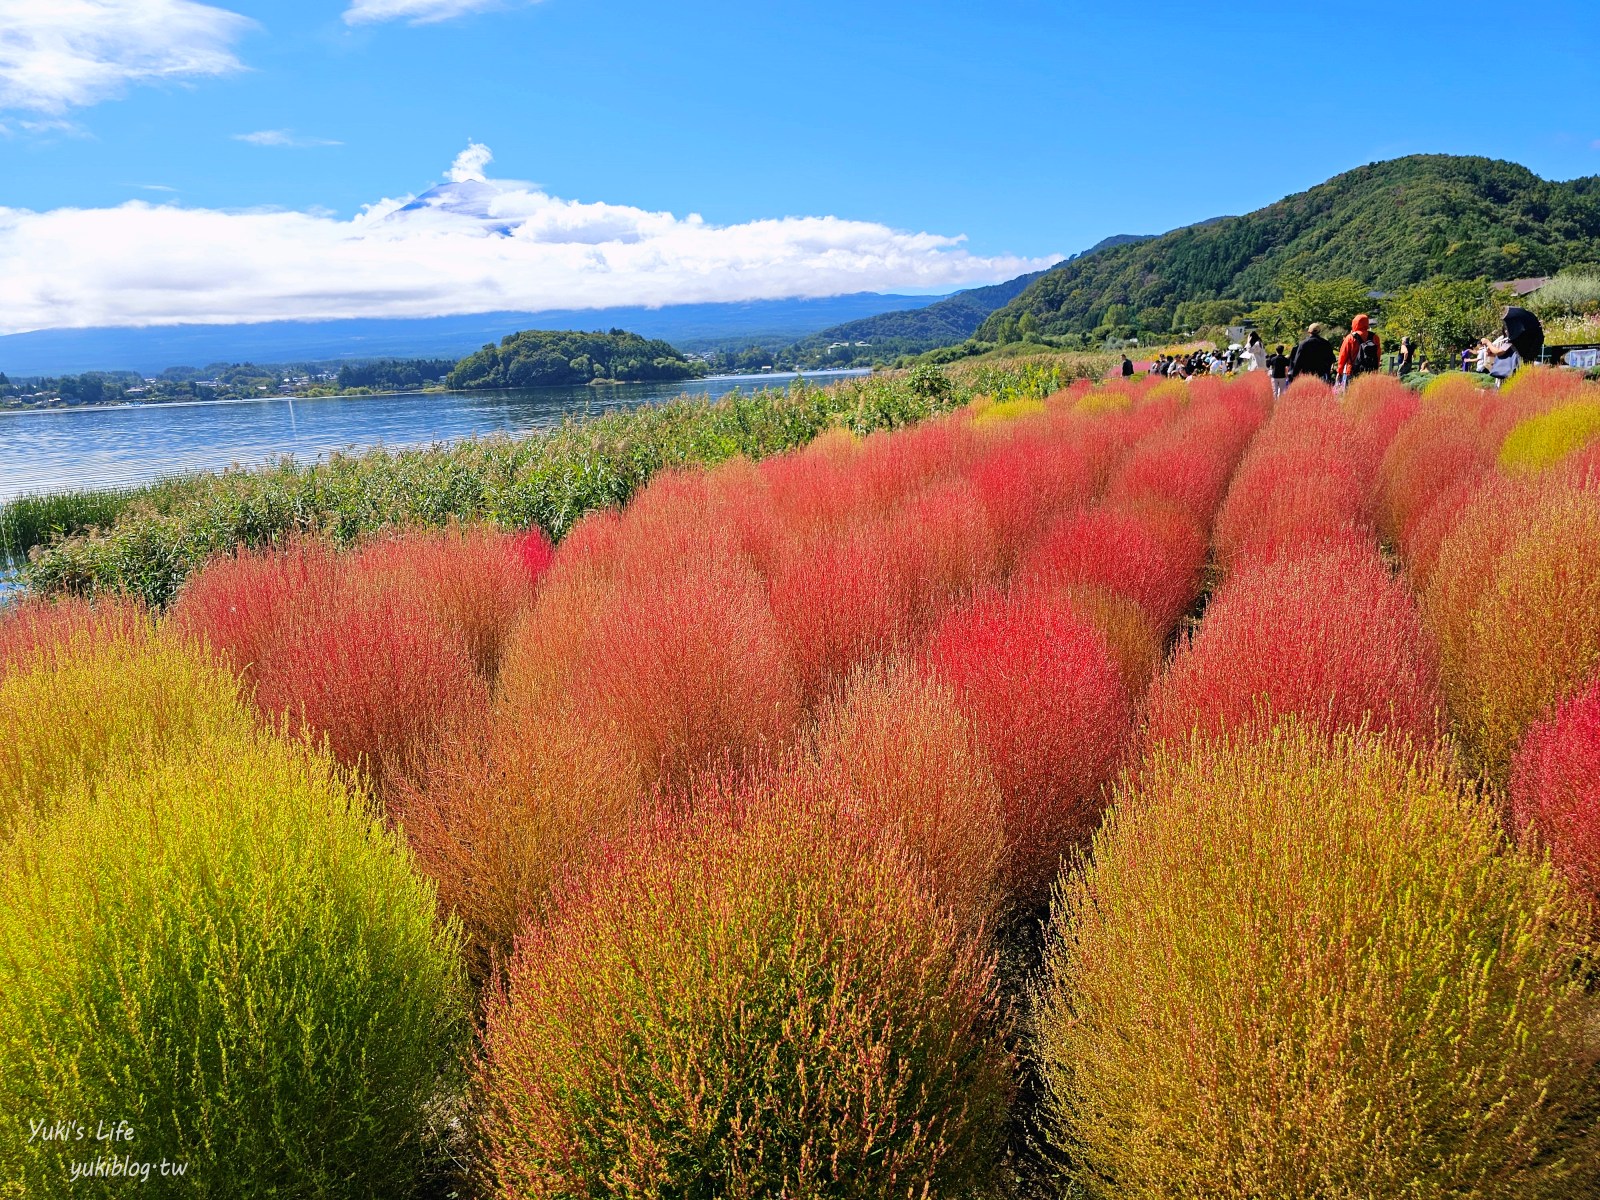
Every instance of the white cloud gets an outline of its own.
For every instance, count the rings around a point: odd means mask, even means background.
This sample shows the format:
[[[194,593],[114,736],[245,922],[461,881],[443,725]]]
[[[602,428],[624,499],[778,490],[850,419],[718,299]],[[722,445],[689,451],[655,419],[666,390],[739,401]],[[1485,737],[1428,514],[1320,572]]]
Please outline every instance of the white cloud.
[[[506,7],[509,0],[351,0],[343,16],[344,21],[351,25],[403,19],[412,24],[425,24],[447,20],[477,12]]]
[[[35,211],[0,207],[0,334],[53,327],[426,316],[505,310],[517,311],[825,296],[860,291],[943,291],[1010,278],[1057,259],[974,256],[955,238],[835,217],[787,217],[719,227],[698,216],[557,198],[528,183],[457,181],[408,197],[380,201],[349,220],[320,211],[216,210],[134,200],[115,207]]]
[[[486,169],[493,156],[489,148],[483,144],[469,141],[468,147],[456,156],[447,174],[449,179],[454,182],[481,181],[486,180]]]
[[[258,146],[292,148],[338,146],[344,144],[338,140],[301,136],[294,134],[292,130],[281,129],[277,130],[264,130],[232,135],[232,139]]]
[[[173,81],[225,74],[242,68],[232,45],[255,25],[246,16],[192,0],[0,0],[0,109],[26,110],[54,116],[119,95],[128,84]]]

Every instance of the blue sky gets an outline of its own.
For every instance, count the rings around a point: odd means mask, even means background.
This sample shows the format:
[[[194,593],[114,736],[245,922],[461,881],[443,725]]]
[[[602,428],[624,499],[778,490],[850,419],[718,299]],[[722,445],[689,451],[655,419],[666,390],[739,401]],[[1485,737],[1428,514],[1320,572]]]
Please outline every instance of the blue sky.
[[[0,0],[0,268],[14,283],[0,299],[0,332],[51,325],[455,311],[482,305],[625,303],[633,285],[643,303],[850,290],[941,291],[1009,276],[1118,232],[1155,232],[1210,216],[1250,210],[1363,162],[1424,150],[1513,158],[1552,179],[1600,173],[1600,104],[1594,84],[1600,13],[1590,0],[1541,4],[1536,28],[1493,34],[1509,6],[1464,0],[1350,9],[1298,4],[898,3],[643,4],[632,0]],[[488,148],[456,171],[500,181],[498,208],[529,224],[517,245],[492,245],[460,212],[371,223],[447,174],[470,140]]]

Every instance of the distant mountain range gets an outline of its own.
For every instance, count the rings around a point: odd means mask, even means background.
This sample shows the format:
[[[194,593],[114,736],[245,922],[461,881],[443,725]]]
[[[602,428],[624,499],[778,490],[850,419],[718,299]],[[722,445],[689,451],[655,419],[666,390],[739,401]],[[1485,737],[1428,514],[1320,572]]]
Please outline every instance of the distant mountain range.
[[[1417,155],[1363,166],[1243,216],[1227,217],[1065,262],[1038,276],[1012,300],[986,317],[977,337],[995,341],[1006,324],[1030,315],[1040,334],[1087,334],[1101,328],[1112,305],[1120,306],[1138,328],[1165,331],[1159,321],[1186,301],[1236,300],[1250,302],[1276,298],[1276,279],[1289,272],[1322,279],[1350,277],[1385,291],[1432,278],[1506,280],[1552,273],[1564,267],[1600,262],[1600,176],[1548,182],[1518,164],[1480,157]]]
[[[55,329],[0,336],[0,370],[14,378],[102,370],[133,370],[149,376],[171,366],[253,361],[262,363],[315,362],[385,357],[463,357],[515,330],[605,330],[619,327],[691,352],[731,344],[786,345],[825,327],[884,312],[909,309],[941,300],[939,296],[860,293],[826,298],[537,312],[498,312],[419,319],[354,319],[306,322],[282,321],[249,324]]]
[[[870,316],[827,328],[796,343],[792,350],[801,362],[843,366],[889,359],[963,341],[972,336],[991,313],[1005,306],[1047,272],[1033,272],[1002,283],[959,292],[933,303]],[[1112,247],[1149,240],[1152,235],[1118,235],[1109,237],[1064,261],[1073,262]]]

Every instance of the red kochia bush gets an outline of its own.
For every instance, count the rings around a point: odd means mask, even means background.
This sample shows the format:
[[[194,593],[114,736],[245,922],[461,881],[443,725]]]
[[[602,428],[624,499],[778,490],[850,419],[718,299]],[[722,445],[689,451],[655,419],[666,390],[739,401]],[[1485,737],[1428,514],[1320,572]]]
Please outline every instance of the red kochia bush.
[[[316,608],[337,587],[336,556],[324,544],[298,539],[280,550],[240,550],[233,555],[214,558],[186,582],[170,612],[170,620],[181,633],[201,638],[239,675],[249,680],[268,655],[280,628],[304,619],[297,615]]]
[[[1213,597],[1197,633],[1184,644],[1148,694],[1145,732],[1148,742],[1183,742],[1193,730],[1214,737],[1242,730],[1256,720],[1295,714],[1329,733],[1344,729],[1394,730],[1424,741],[1438,738],[1443,704],[1432,640],[1425,633],[1408,587],[1391,577],[1372,548],[1324,547],[1299,555],[1246,565]]]
[[[1062,855],[1094,833],[1103,805],[1102,789],[1119,765],[1130,736],[1131,702],[1103,632],[1071,606],[1042,593],[1020,593],[1009,598],[990,592],[950,614],[934,634],[928,656],[931,668],[956,688],[1002,790],[1009,858],[1009,890],[1023,905],[1043,902],[1056,876]]]
[[[927,559],[921,542],[892,539],[883,520],[868,520],[842,537],[807,545],[788,545],[779,555],[771,576],[770,601],[778,632],[805,702],[809,705],[831,693],[856,664],[908,644],[913,626],[913,597],[906,583],[923,569]]]
[[[1211,397],[1196,396],[1187,412],[1139,443],[1118,466],[1105,493],[1110,502],[1157,501],[1177,507],[1204,531],[1208,530],[1241,454],[1263,418],[1263,408],[1257,399],[1246,393],[1223,392]]]
[[[1267,558],[1323,543],[1364,543],[1370,540],[1374,500],[1372,448],[1360,446],[1349,424],[1324,388],[1303,387],[1292,390],[1257,436],[1233,480],[1216,521],[1214,541],[1219,561],[1230,571],[1253,558]]]
[[[548,540],[538,530],[514,535],[486,528],[433,531],[419,530],[373,542],[339,563],[351,585],[378,593],[397,591],[417,597],[432,612],[463,637],[482,675],[492,682],[498,670],[503,643],[519,614],[532,602],[535,583],[550,563],[552,551]]]
[[[1054,517],[1093,498],[1098,482],[1094,462],[1066,439],[1055,435],[1043,422],[1010,432],[1010,437],[985,454],[967,475],[984,507],[994,539],[997,566],[1007,572]]]
[[[473,561],[498,558],[520,605],[532,588],[503,534],[485,535],[494,551],[480,555],[447,542],[457,534],[427,534],[376,544],[353,558],[342,559],[322,544],[300,541],[281,551],[245,552],[213,561],[186,584],[169,618],[180,633],[201,639],[249,685],[262,716],[323,739],[341,763],[362,768],[385,789],[411,773],[429,742],[480,713],[488,694],[465,629],[484,629],[515,614],[485,606],[490,615],[481,626],[469,621],[474,595],[494,595],[493,579],[479,584],[470,578]],[[453,623],[449,614],[458,602],[461,615]]]
[[[1512,816],[1519,838],[1547,848],[1555,864],[1600,913],[1600,678],[1598,674],[1584,692],[1562,703],[1551,715],[1531,726],[1514,761],[1511,782]]]
[[[493,1195],[519,1200],[595,1195],[878,1198],[968,1195],[988,1177],[1002,1141],[1012,1069],[999,1035],[991,956],[920,888],[893,838],[855,836],[829,818],[833,801],[795,780],[781,796],[757,795],[705,807],[680,831],[667,827],[599,863],[560,899],[546,922],[529,926],[502,992],[488,996],[478,1074],[482,1134]]]
[[[1149,504],[1139,508],[1102,506],[1058,518],[1018,567],[1015,580],[1021,588],[1047,589],[1078,585],[1097,586],[1135,601],[1160,635],[1172,629],[1197,594],[1206,549],[1204,538],[1191,522],[1174,510]]]
[[[317,603],[298,607],[252,670],[256,704],[269,719],[286,718],[290,732],[303,731],[327,741],[333,754],[346,765],[362,767],[384,789],[413,773],[426,747],[453,729],[482,715],[488,693],[464,641],[418,600],[395,592],[377,594],[336,587]]]

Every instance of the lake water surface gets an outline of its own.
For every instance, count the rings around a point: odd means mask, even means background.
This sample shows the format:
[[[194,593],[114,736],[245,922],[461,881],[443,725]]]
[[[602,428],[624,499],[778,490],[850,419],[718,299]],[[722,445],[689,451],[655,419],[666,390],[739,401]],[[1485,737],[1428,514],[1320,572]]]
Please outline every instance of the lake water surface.
[[[412,447],[495,433],[520,434],[553,427],[570,415],[592,415],[639,406],[686,394],[715,398],[735,391],[785,385],[794,375],[769,373],[682,382],[490,392],[451,392],[287,400],[282,397],[243,401],[65,409],[0,413],[0,503],[23,494],[138,485],[166,475],[258,465],[286,454],[309,462],[335,451]],[[824,383],[866,371],[808,373],[806,379]]]

